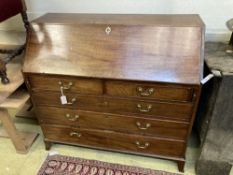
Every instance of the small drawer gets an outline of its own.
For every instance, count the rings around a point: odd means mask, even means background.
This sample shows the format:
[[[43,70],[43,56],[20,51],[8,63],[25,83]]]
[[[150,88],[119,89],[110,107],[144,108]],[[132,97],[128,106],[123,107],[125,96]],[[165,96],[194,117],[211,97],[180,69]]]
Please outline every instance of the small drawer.
[[[142,83],[118,81],[107,81],[106,84],[106,94],[113,96],[131,97],[148,98],[160,100],[164,100],[185,101],[192,101],[193,95],[193,88],[179,85],[166,85],[158,84],[152,83],[154,84],[146,83]]]
[[[79,127],[83,128],[96,129],[116,131],[127,133],[147,135],[150,136],[155,136],[185,140],[187,136],[189,126],[190,125],[184,122],[177,122],[169,120],[151,119],[143,118],[132,116],[118,115],[103,113],[75,110],[62,108],[48,107],[37,107],[36,110],[36,114],[41,124],[47,124],[64,125],[74,127]]]
[[[177,141],[168,139],[149,137],[138,135],[126,134],[107,131],[94,130],[82,129],[66,127],[61,127],[49,125],[42,125],[42,130],[44,134],[46,140],[61,143],[65,143],[84,146],[91,147],[120,151],[139,154],[152,155],[156,155],[176,157],[184,157],[185,143],[184,141]]]
[[[99,95],[103,94],[103,91],[102,84],[101,80],[91,79],[80,78],[70,77],[58,76],[60,77],[54,76],[33,75],[28,78],[29,85],[32,91],[45,90],[54,91],[58,91],[60,92],[62,86],[64,91],[65,92],[71,92],[83,94],[92,94]]]
[[[184,120],[189,120],[191,118],[193,110],[193,103],[181,103],[163,102],[147,101],[127,99],[113,98],[97,96],[88,96],[69,93],[65,94],[69,103],[63,106],[60,101],[60,93],[50,92],[45,91],[41,91],[32,93],[32,97],[34,102],[37,106],[43,106],[60,107],[71,108],[79,110],[83,110],[99,112],[103,112],[119,114],[127,115],[138,114],[142,116],[148,116],[155,117],[159,116],[163,118],[179,119]]]

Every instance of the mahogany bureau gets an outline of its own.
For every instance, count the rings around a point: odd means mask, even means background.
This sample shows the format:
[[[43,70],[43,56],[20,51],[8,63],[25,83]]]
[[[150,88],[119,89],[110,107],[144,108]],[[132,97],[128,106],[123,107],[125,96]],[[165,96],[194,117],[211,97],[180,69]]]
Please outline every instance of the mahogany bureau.
[[[201,90],[200,80],[202,79],[203,72],[204,24],[198,15],[113,15],[79,14],[47,14],[32,22],[23,69],[26,84],[31,95],[33,103],[36,109],[36,114],[44,134],[45,149],[50,149],[52,143],[62,143],[88,147],[162,158],[177,161],[180,172],[184,170],[185,156],[187,142],[194,120]]]

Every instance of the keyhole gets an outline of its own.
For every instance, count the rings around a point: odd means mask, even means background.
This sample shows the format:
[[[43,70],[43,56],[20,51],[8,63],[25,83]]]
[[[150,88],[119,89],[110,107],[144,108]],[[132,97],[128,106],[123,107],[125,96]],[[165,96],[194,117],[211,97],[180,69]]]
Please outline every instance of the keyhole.
[[[109,35],[110,34],[112,30],[110,26],[108,26],[105,30],[106,34]]]

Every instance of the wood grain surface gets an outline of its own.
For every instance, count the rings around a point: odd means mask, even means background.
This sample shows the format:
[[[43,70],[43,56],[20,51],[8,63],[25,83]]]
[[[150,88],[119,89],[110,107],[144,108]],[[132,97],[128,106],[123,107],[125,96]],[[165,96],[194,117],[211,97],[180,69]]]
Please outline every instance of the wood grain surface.
[[[115,79],[165,82],[187,84],[199,84],[202,77],[202,71],[203,59],[201,54],[202,48],[204,27],[198,16],[181,16],[179,23],[176,17],[169,16],[163,17],[164,16],[151,15],[148,19],[146,16],[138,18],[132,15],[129,18],[133,20],[138,19],[137,23],[144,23],[148,20],[148,25],[135,25],[132,21],[132,25],[119,24],[122,17],[114,16],[103,24],[97,21],[105,18],[101,15],[95,23],[95,15],[83,15],[75,14],[64,17],[58,14],[57,18],[67,18],[63,24],[61,19],[59,25],[55,20],[53,21],[54,16],[49,14],[43,18],[49,21],[43,24],[40,20],[33,22],[26,54],[24,68],[24,72],[79,76],[80,77],[106,78]],[[85,23],[77,22],[71,20],[80,18],[87,19]],[[110,26],[111,32],[107,35],[106,30]],[[152,19],[156,20],[155,24],[149,22]],[[186,22],[188,18],[193,22]],[[170,25],[162,25],[165,23],[170,23]],[[160,19],[166,19],[166,22]],[[183,25],[178,24],[183,23]]]
[[[149,137],[138,135],[131,135],[114,132],[98,130],[79,129],[77,128],[61,127],[49,125],[41,125],[46,139],[55,140],[59,140],[62,142],[68,143],[76,145],[90,146],[102,148],[109,148],[114,149],[120,151],[129,151],[137,153],[143,153],[161,155],[165,156],[182,157],[183,151],[185,145],[183,141],[177,141],[170,139],[161,139],[153,137]],[[149,143],[148,147],[145,143]],[[75,135],[71,136],[72,132]]]
[[[34,91],[38,91],[43,90],[60,92],[62,90],[60,89],[63,85],[64,88],[68,88],[69,89],[64,89],[64,92],[69,91],[67,92],[71,92],[85,94],[102,95],[103,93],[103,85],[101,80],[93,79],[82,78],[72,77],[66,77],[56,76],[38,75],[33,75],[35,76],[30,76],[28,79],[28,83],[29,83],[32,90]]]
[[[169,101],[184,101],[189,102],[193,100],[193,96],[194,90],[192,86],[185,86],[170,84],[166,84],[139,82],[135,82],[115,81],[107,81],[105,82],[106,90],[106,94],[111,96],[128,97],[138,97],[144,99],[166,100]]]
[[[39,121],[41,124],[60,125],[64,125],[72,127],[76,127],[94,129],[107,130],[126,133],[140,134],[145,135],[154,136],[184,140],[186,137],[189,126],[188,122],[184,122],[169,120],[151,118],[139,117],[136,115],[127,116],[123,115],[119,115],[108,113],[102,113],[87,111],[75,110],[63,108],[49,107],[38,107],[36,110]]]
[[[68,105],[62,105],[60,99],[60,93],[42,91],[40,92],[36,92],[32,93],[33,100],[37,106],[45,106],[71,108],[75,109],[95,111],[102,112],[107,112],[119,114],[132,114],[145,115],[153,117],[159,116],[167,118],[183,120],[189,121],[193,113],[193,103],[178,103],[150,101],[138,100],[119,98],[115,98],[99,96],[93,96],[79,95],[70,93],[66,93],[66,96],[69,102],[75,98],[76,100],[72,105],[66,104]],[[138,107],[139,103],[141,106],[141,108]],[[151,106],[151,109],[148,108]]]

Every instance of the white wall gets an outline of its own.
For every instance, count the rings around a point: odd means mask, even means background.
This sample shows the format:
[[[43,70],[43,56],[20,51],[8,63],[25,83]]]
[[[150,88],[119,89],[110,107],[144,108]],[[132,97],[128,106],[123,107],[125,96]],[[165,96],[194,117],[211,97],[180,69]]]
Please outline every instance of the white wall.
[[[168,0],[25,0],[28,8],[28,13],[31,19],[41,15],[48,12],[75,13],[121,13],[144,14],[187,14],[191,13],[200,14],[204,21],[206,25],[207,40],[208,39],[226,40],[230,33],[227,29],[225,23],[228,19],[233,18],[233,0]],[[0,30],[21,30],[24,28],[20,24],[19,16],[5,22],[0,25]],[[1,40],[1,34],[0,37]]]

